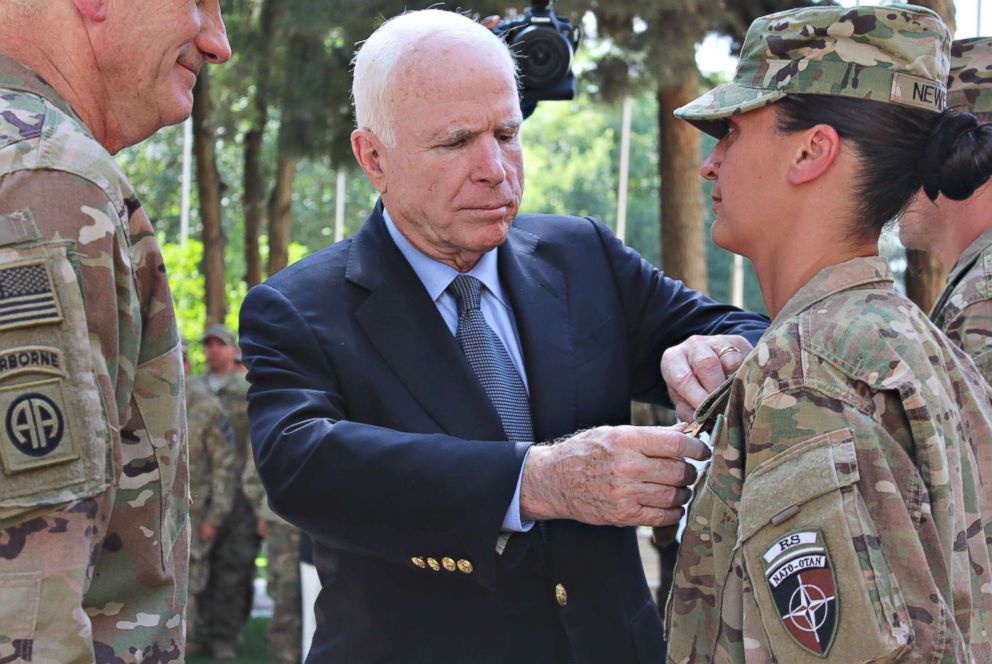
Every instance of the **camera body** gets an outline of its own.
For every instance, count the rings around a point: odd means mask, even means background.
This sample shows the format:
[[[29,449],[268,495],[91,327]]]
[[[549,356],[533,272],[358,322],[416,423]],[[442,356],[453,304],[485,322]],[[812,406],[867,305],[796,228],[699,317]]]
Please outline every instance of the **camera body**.
[[[522,102],[532,102],[546,100],[568,100],[574,98],[576,89],[575,78],[571,70],[574,53],[580,38],[579,30],[568,19],[557,16],[550,8],[550,0],[532,0],[531,6],[523,16],[505,19],[492,29],[494,33],[504,39],[517,55],[520,72]]]

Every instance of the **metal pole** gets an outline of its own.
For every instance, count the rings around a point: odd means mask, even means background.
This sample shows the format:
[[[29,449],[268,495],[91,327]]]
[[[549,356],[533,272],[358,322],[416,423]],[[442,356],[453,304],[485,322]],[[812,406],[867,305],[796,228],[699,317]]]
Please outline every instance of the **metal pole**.
[[[629,173],[630,149],[630,141],[632,118],[632,100],[631,96],[625,96],[623,102],[621,136],[621,142],[617,204],[617,212],[616,235],[621,241],[625,243]]]
[[[335,242],[342,241],[344,234],[345,193],[346,176],[344,168],[339,166],[337,170],[337,176],[335,202]]]
[[[192,118],[188,118],[184,123],[184,135],[183,152],[181,198],[180,243],[185,244],[189,234],[189,226],[191,182],[192,149],[193,139]]]

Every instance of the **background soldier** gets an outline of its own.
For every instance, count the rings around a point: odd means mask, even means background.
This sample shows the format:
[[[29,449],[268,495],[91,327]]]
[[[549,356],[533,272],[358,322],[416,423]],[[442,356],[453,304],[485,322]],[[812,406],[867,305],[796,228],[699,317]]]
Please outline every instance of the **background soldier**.
[[[302,658],[302,602],[300,564],[300,531],[276,515],[268,505],[266,494],[257,473],[253,459],[249,453],[245,469],[244,490],[255,511],[258,523],[258,532],[264,540],[267,553],[267,591],[273,602],[273,614],[268,631],[268,645],[272,661],[278,664],[298,664]]]
[[[909,248],[933,252],[949,272],[948,282],[930,314],[931,320],[973,359],[986,380],[992,381],[992,289],[988,288],[992,280],[992,191],[984,186],[966,200],[958,201],[940,195],[932,202],[922,190],[900,221],[899,230],[902,243]],[[952,42],[951,67],[948,79],[948,107],[974,112],[981,123],[992,123],[992,38],[979,37]]]
[[[0,2],[0,413],[7,432],[0,445],[0,662],[177,662],[182,660],[189,546],[186,438],[179,339],[163,262],[151,222],[111,154],[189,116],[194,83],[203,64],[224,62],[231,56],[218,0],[162,3],[158,0],[22,0]]]
[[[239,482],[232,502],[231,512],[220,528],[210,554],[210,574],[199,610],[204,632],[198,635],[208,639],[213,657],[219,660],[230,660],[236,656],[235,644],[242,628],[249,617],[252,604],[255,563],[259,542],[254,513]],[[203,334],[208,374],[190,379],[200,387],[216,395],[228,418],[236,440],[237,461],[236,476],[240,479],[244,471],[246,457],[251,454],[248,436],[247,404],[245,399],[248,383],[236,367],[237,347],[233,333],[223,325],[212,325]]]
[[[191,504],[190,513],[192,538],[190,555],[189,588],[190,595],[187,610],[187,656],[204,652],[209,635],[199,620],[197,607],[205,598],[198,597],[207,589],[210,572],[209,557],[218,531],[231,512],[239,482],[238,471],[241,467],[233,431],[220,403],[212,393],[197,382],[187,380],[186,388]],[[189,375],[190,367],[185,341],[183,347],[184,371]]]

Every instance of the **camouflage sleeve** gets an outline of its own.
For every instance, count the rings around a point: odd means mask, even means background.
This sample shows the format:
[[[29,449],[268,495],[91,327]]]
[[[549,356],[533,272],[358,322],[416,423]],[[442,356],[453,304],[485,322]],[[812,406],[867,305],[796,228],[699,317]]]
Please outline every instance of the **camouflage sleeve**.
[[[203,443],[210,456],[211,464],[211,484],[210,505],[204,517],[206,522],[219,527],[232,509],[238,486],[240,467],[233,430],[228,419],[221,409],[218,402],[214,419],[205,429]]]
[[[946,333],[965,353],[972,357],[986,381],[992,383],[992,300],[980,300],[967,306],[959,312],[957,316],[945,323]]]
[[[244,471],[243,486],[245,494],[252,506],[257,517],[261,518],[267,521],[281,520],[271,509],[268,504],[267,496],[256,469],[253,456],[249,454]]]
[[[128,404],[117,395],[129,393],[132,366],[118,362],[120,326],[139,323],[132,310],[120,310],[118,298],[133,292],[121,215],[101,189],[74,175],[57,171],[23,171],[0,179],[0,412],[9,435],[0,437],[0,646],[0,662],[21,647],[33,648],[34,661],[89,661],[94,656],[89,623],[82,604],[96,558],[105,537],[112,507],[110,487],[119,461],[113,454],[121,428],[121,412]],[[28,315],[23,303],[32,302]]]
[[[745,642],[765,643],[775,661],[818,662],[828,653],[834,661],[895,661],[907,653],[914,639],[918,646],[943,633],[945,625],[933,624],[931,634],[909,616],[945,616],[939,599],[943,594],[929,568],[920,531],[924,508],[920,496],[925,495],[911,453],[911,435],[897,396],[844,394],[834,388],[827,393],[807,388],[775,392],[756,407],[747,434],[748,466],[739,508],[744,573],[758,616],[744,614]],[[848,400],[864,402],[854,407]]]

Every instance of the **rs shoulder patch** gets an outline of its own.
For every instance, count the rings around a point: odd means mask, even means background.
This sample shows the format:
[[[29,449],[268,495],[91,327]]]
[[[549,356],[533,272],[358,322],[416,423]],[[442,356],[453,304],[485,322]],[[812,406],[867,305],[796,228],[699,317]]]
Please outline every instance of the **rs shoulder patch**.
[[[839,606],[830,558],[820,530],[804,530],[789,534],[772,544],[762,556],[764,571],[780,617],[788,633],[801,647],[818,656],[826,656],[833,643],[839,618]]]

